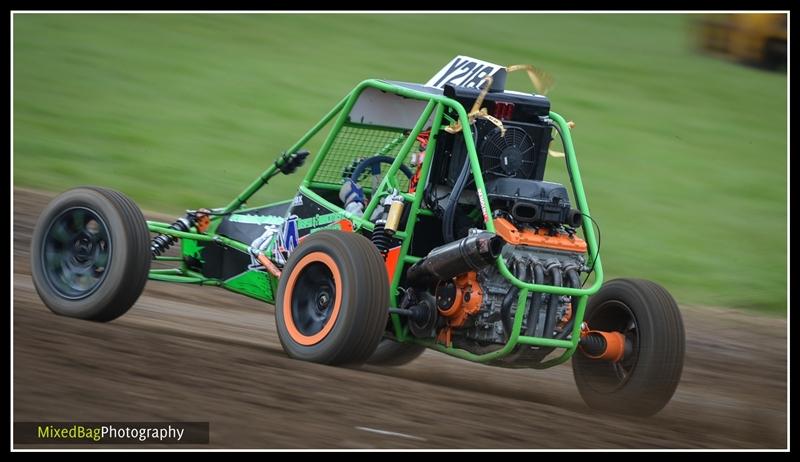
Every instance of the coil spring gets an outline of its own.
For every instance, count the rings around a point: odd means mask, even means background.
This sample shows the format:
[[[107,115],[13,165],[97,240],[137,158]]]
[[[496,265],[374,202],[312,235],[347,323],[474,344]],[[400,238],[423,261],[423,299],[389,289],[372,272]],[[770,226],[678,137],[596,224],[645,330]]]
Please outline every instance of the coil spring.
[[[163,234],[160,234],[153,239],[151,243],[151,250],[153,257],[159,256],[165,252],[177,241],[176,237]],[[169,228],[179,231],[185,232],[189,231],[194,221],[194,216],[188,216],[186,217],[182,217],[175,221]]]
[[[385,224],[386,224],[384,220],[380,220],[375,223],[372,235],[372,240],[373,244],[377,247],[381,254],[385,256],[388,251],[389,245],[390,245],[389,238],[385,231]]]

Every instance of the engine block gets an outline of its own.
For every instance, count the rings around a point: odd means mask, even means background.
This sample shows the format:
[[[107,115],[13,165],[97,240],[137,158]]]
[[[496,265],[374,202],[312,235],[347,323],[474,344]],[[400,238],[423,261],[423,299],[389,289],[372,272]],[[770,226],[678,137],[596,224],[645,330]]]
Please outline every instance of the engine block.
[[[480,311],[469,319],[462,327],[453,333],[453,341],[456,346],[478,353],[493,349],[505,344],[510,334],[510,329],[517,309],[518,291],[500,272],[495,266],[491,265],[478,272],[477,279],[483,294],[483,299]],[[573,286],[575,277],[588,270],[583,253],[520,245],[505,245],[502,255],[509,269],[519,278],[526,281],[532,281],[536,278],[535,273],[540,272],[540,283],[552,285]],[[572,314],[572,297],[537,293],[530,293],[525,304],[526,311],[523,316],[522,334],[540,337],[552,337],[559,335]],[[554,310],[551,323],[552,332],[548,326],[548,310]],[[570,272],[575,275],[571,279]]]

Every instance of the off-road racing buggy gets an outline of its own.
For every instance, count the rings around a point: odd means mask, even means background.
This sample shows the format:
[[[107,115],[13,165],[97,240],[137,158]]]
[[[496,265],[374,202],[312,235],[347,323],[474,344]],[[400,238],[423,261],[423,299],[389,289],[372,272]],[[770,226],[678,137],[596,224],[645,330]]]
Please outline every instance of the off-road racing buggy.
[[[504,90],[506,72],[525,68],[536,82],[542,76],[529,66],[506,67],[458,56],[425,85],[379,80],[364,80],[225,207],[192,210],[172,223],[145,221],[138,207],[121,192],[82,186],[57,196],[42,213],[32,237],[32,271],[36,289],[46,305],[57,314],[97,321],[110,321],[124,314],[137,300],[147,280],[221,287],[274,305],[277,330],[285,352],[292,358],[335,365],[361,364],[400,365],[411,361],[428,348],[467,360],[503,367],[544,369],[570,360],[579,392],[591,408],[645,416],[658,412],[670,400],[681,375],[684,352],[684,330],[679,310],[670,294],[658,284],[640,279],[616,279],[605,284],[597,242],[567,121],[552,110],[546,96]],[[245,203],[277,174],[293,174],[310,155],[303,146],[330,126],[294,197],[277,203],[246,208]],[[550,144],[555,135],[561,138],[572,194],[563,185],[543,180]],[[164,255],[167,249],[180,240],[180,255]],[[151,268],[151,262],[171,262],[175,268]]]

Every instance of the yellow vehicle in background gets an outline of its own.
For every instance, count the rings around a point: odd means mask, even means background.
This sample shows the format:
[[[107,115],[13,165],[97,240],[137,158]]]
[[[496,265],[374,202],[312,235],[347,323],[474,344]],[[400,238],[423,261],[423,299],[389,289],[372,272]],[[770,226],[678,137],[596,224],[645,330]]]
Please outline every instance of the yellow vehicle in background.
[[[697,37],[699,46],[703,51],[721,55],[733,60],[774,70],[785,69],[787,62],[787,14],[757,13],[742,14],[721,14],[705,15],[697,24]]]

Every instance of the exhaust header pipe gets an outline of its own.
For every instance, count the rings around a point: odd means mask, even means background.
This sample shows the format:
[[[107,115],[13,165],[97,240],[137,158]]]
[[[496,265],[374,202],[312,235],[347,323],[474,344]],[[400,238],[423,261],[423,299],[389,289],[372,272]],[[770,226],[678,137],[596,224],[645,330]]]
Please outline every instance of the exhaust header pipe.
[[[493,263],[502,250],[505,242],[501,237],[493,233],[484,231],[472,232],[466,237],[433,249],[428,256],[416,263],[407,270],[406,277],[409,284],[417,287],[443,280],[449,280],[461,274],[471,271],[478,271]]]

